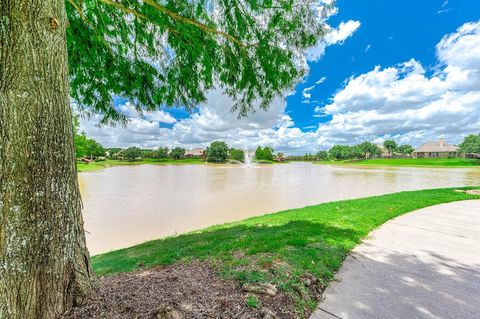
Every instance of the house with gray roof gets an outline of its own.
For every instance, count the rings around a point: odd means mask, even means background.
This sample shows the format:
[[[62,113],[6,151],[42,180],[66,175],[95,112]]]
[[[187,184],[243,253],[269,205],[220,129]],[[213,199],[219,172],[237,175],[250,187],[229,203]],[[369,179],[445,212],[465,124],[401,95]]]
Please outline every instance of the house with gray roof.
[[[441,139],[437,141],[431,141],[424,144],[418,148],[413,152],[413,158],[440,158],[459,157],[460,155],[459,149],[457,146],[447,143],[446,143],[444,139]]]

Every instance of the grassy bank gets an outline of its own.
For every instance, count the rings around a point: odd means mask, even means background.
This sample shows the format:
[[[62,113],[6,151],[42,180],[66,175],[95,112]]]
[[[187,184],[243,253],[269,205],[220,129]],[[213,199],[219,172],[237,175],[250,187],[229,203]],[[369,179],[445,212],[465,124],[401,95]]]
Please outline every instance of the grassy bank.
[[[227,164],[227,162],[223,163],[210,163],[206,162],[202,159],[197,159],[183,159],[177,160],[169,159],[163,160],[149,159],[145,159],[137,161],[131,161],[109,160],[94,162],[89,163],[77,162],[77,168],[79,172],[84,172],[101,170],[109,167],[120,166],[126,166],[147,164],[160,165],[181,165],[190,164],[188,165],[197,164]],[[283,164],[289,162],[262,161],[255,164]]]
[[[93,257],[93,265],[96,272],[101,275],[132,271],[140,267],[171,264],[180,261],[186,261],[194,259],[209,260],[216,266],[224,277],[238,280],[242,283],[272,283],[295,299],[298,313],[303,314],[314,308],[316,303],[312,289],[312,282],[318,287],[327,285],[351,249],[356,245],[372,230],[393,217],[425,207],[442,203],[476,198],[475,196],[457,192],[452,189],[435,189],[422,191],[404,192],[368,198],[327,203],[298,209],[294,209],[249,219],[239,222],[213,227],[196,232],[146,243]]]
[[[148,159],[144,159],[139,161],[131,161],[109,160],[97,162],[93,162],[88,164],[81,162],[77,162],[77,168],[79,172],[94,171],[99,170],[110,167],[117,166],[142,165],[141,164],[166,165],[171,165],[194,164],[203,164],[205,163],[203,159],[184,159],[176,160],[168,159],[164,160]]]
[[[393,159],[374,159],[351,161],[353,160],[345,161],[319,161],[314,163],[319,164],[349,165],[367,165],[390,166],[408,166],[431,167],[471,167],[480,166],[480,160],[476,159],[452,158],[418,158],[420,159],[412,158],[395,158]]]

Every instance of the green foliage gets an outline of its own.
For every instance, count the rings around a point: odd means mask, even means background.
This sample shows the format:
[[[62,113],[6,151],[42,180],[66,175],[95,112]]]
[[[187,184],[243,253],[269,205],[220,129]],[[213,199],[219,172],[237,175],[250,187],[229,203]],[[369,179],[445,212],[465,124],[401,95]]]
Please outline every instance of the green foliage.
[[[176,160],[178,160],[184,157],[185,153],[185,149],[180,147],[176,147],[172,149],[169,155],[170,155],[170,157]]]
[[[304,154],[303,159],[305,161],[310,161],[315,160],[315,156],[312,154],[307,152],[307,153]]]
[[[470,135],[466,137],[465,137],[463,142],[460,145],[460,150],[462,153],[471,154],[480,154],[480,135]]]
[[[291,0],[270,0],[266,1],[250,0],[193,0],[189,1],[159,0],[134,1],[124,0],[76,0],[66,2],[69,25],[67,29],[71,95],[83,112],[103,114],[103,123],[125,120],[126,116],[114,107],[113,98],[117,96],[130,100],[137,109],[153,110],[163,106],[181,106],[192,109],[205,99],[205,92],[216,87],[222,88],[224,92],[234,98],[233,110],[244,116],[253,111],[255,102],[260,101],[259,108],[266,109],[274,97],[292,88],[297,80],[305,73],[305,68],[301,62],[307,48],[314,46],[324,34],[324,26],[322,20],[324,13],[318,0],[304,0],[298,3]]]
[[[383,146],[384,144],[385,149],[387,149],[391,157],[394,153],[397,149],[397,147],[398,147],[396,142],[392,140],[385,140]]]
[[[260,146],[258,146],[255,152],[255,157],[257,161],[260,161],[264,159],[264,151],[262,147]]]
[[[258,298],[254,295],[252,294],[248,294],[245,302],[248,307],[254,309],[258,307],[258,302],[259,304]]]
[[[229,152],[229,158],[232,160],[239,161],[243,162],[244,161],[244,157],[245,155],[244,151],[240,149],[236,149],[232,148]]]
[[[410,155],[414,152],[414,148],[411,145],[405,144],[403,145],[398,146],[398,147],[397,151],[403,155]]]
[[[352,151],[350,146],[342,145],[334,145],[329,151],[329,156],[334,159],[339,160],[341,160],[350,159],[352,155]]]
[[[273,149],[267,146],[263,150],[263,160],[268,161],[273,161],[274,158],[273,153]]]
[[[380,156],[382,152],[381,148],[375,144],[367,141],[364,141],[363,143],[356,145],[351,146],[345,145],[334,145],[328,152],[329,158],[337,160],[350,160],[354,159],[358,160],[363,159],[368,159],[374,157]],[[410,154],[413,152],[413,148],[409,145],[403,145],[398,147],[395,141],[391,140],[386,140],[384,145],[388,150],[391,156],[397,149],[403,154]],[[320,159],[325,159],[318,156],[316,156]]]
[[[366,159],[380,155],[382,154],[380,147],[379,148],[376,144],[366,141],[358,145],[359,151],[363,154],[365,159]]]
[[[329,156],[328,152],[324,150],[317,152],[316,157],[317,160],[327,160]]]
[[[205,150],[205,154],[207,161],[212,162],[224,162],[226,161],[228,157],[228,153],[229,149],[227,144],[225,142],[221,141],[215,141],[210,144],[210,146]]]
[[[84,132],[79,135],[75,136],[75,153],[78,158],[83,157],[87,157],[93,159],[100,156],[105,156],[105,149],[98,142],[93,139],[87,138]]]
[[[102,145],[101,145],[93,139],[89,139],[84,132],[79,132],[79,120],[76,115],[73,120],[74,128],[74,142],[75,146],[76,158],[89,157],[87,158],[93,159],[101,156],[105,156],[106,152]]]
[[[151,149],[141,149],[142,153],[141,157],[144,158],[152,158],[153,154],[154,151]]]
[[[267,146],[264,148],[263,148],[260,146],[256,148],[255,155],[255,159],[258,161],[270,162],[273,161],[274,157],[273,152],[274,152],[272,148]]]
[[[86,150],[87,138],[85,133],[83,132],[82,132],[78,134],[75,134],[74,138],[75,150],[76,154],[76,158],[81,158],[86,156],[87,155]]]
[[[124,150],[122,154],[125,159],[131,161],[137,160],[137,159],[141,158],[143,154],[142,150],[138,147],[129,147],[128,149]]]
[[[358,145],[352,145],[354,146],[350,146],[350,158],[357,159],[361,158],[365,156],[365,154],[362,148]]]
[[[161,159],[165,159],[169,158],[169,149],[166,147],[162,148],[158,148],[158,149],[153,151],[151,155],[153,157],[151,158]]]

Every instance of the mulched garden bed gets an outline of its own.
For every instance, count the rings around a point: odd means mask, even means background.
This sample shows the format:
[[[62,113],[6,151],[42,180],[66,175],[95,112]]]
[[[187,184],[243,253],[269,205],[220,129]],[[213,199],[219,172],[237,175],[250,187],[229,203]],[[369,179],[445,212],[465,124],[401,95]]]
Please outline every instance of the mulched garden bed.
[[[132,319],[137,318],[173,319],[186,318],[230,318],[241,319],[260,318],[264,319],[283,318],[295,318],[293,299],[279,291],[274,294],[246,292],[237,282],[223,279],[206,262],[194,261],[190,263],[181,263],[106,277],[101,278],[102,285],[96,298],[83,306],[75,308],[63,318],[65,319],[84,318]],[[246,302],[248,296],[258,301],[254,307]]]

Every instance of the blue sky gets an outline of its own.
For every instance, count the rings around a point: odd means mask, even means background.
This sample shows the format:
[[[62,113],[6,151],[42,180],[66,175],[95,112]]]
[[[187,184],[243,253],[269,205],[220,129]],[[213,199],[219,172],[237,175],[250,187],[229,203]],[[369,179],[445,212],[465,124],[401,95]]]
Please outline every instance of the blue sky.
[[[276,99],[268,112],[260,111],[246,119],[239,120],[227,108],[234,103],[220,91],[216,90],[207,93],[208,100],[192,115],[180,109],[165,109],[151,114],[139,115],[128,104],[120,105],[131,118],[128,128],[98,128],[94,119],[82,120],[82,130],[106,146],[138,146],[152,148],[163,146],[183,146],[187,148],[207,145],[214,140],[223,140],[235,147],[254,148],[258,145],[271,146],[276,150],[292,154],[328,149],[334,144],[352,144],[367,140],[379,143],[388,138],[417,146],[426,141],[442,137],[453,143],[459,143],[465,134],[480,133],[480,0],[337,0],[336,13],[328,17],[329,34],[306,54],[310,71],[290,95]]]
[[[314,118],[314,106],[327,104],[329,100],[342,85],[347,78],[370,71],[377,65],[384,66],[394,65],[414,58],[428,68],[434,68],[437,62],[435,55],[435,46],[442,38],[446,34],[454,32],[457,28],[466,22],[475,21],[480,18],[480,1],[472,0],[416,0],[411,1],[401,0],[338,0],[337,5],[339,12],[327,21],[333,27],[337,26],[343,21],[353,20],[361,22],[360,26],[351,38],[347,39],[342,45],[327,46],[325,54],[321,60],[310,64],[311,71],[305,82],[298,85],[295,95],[287,98],[287,111],[299,128],[311,131],[315,130],[318,123],[327,121],[332,117]],[[317,86],[311,91],[312,99],[320,102],[309,104],[302,104],[302,89],[313,86],[321,77],[326,77],[325,82]]]

